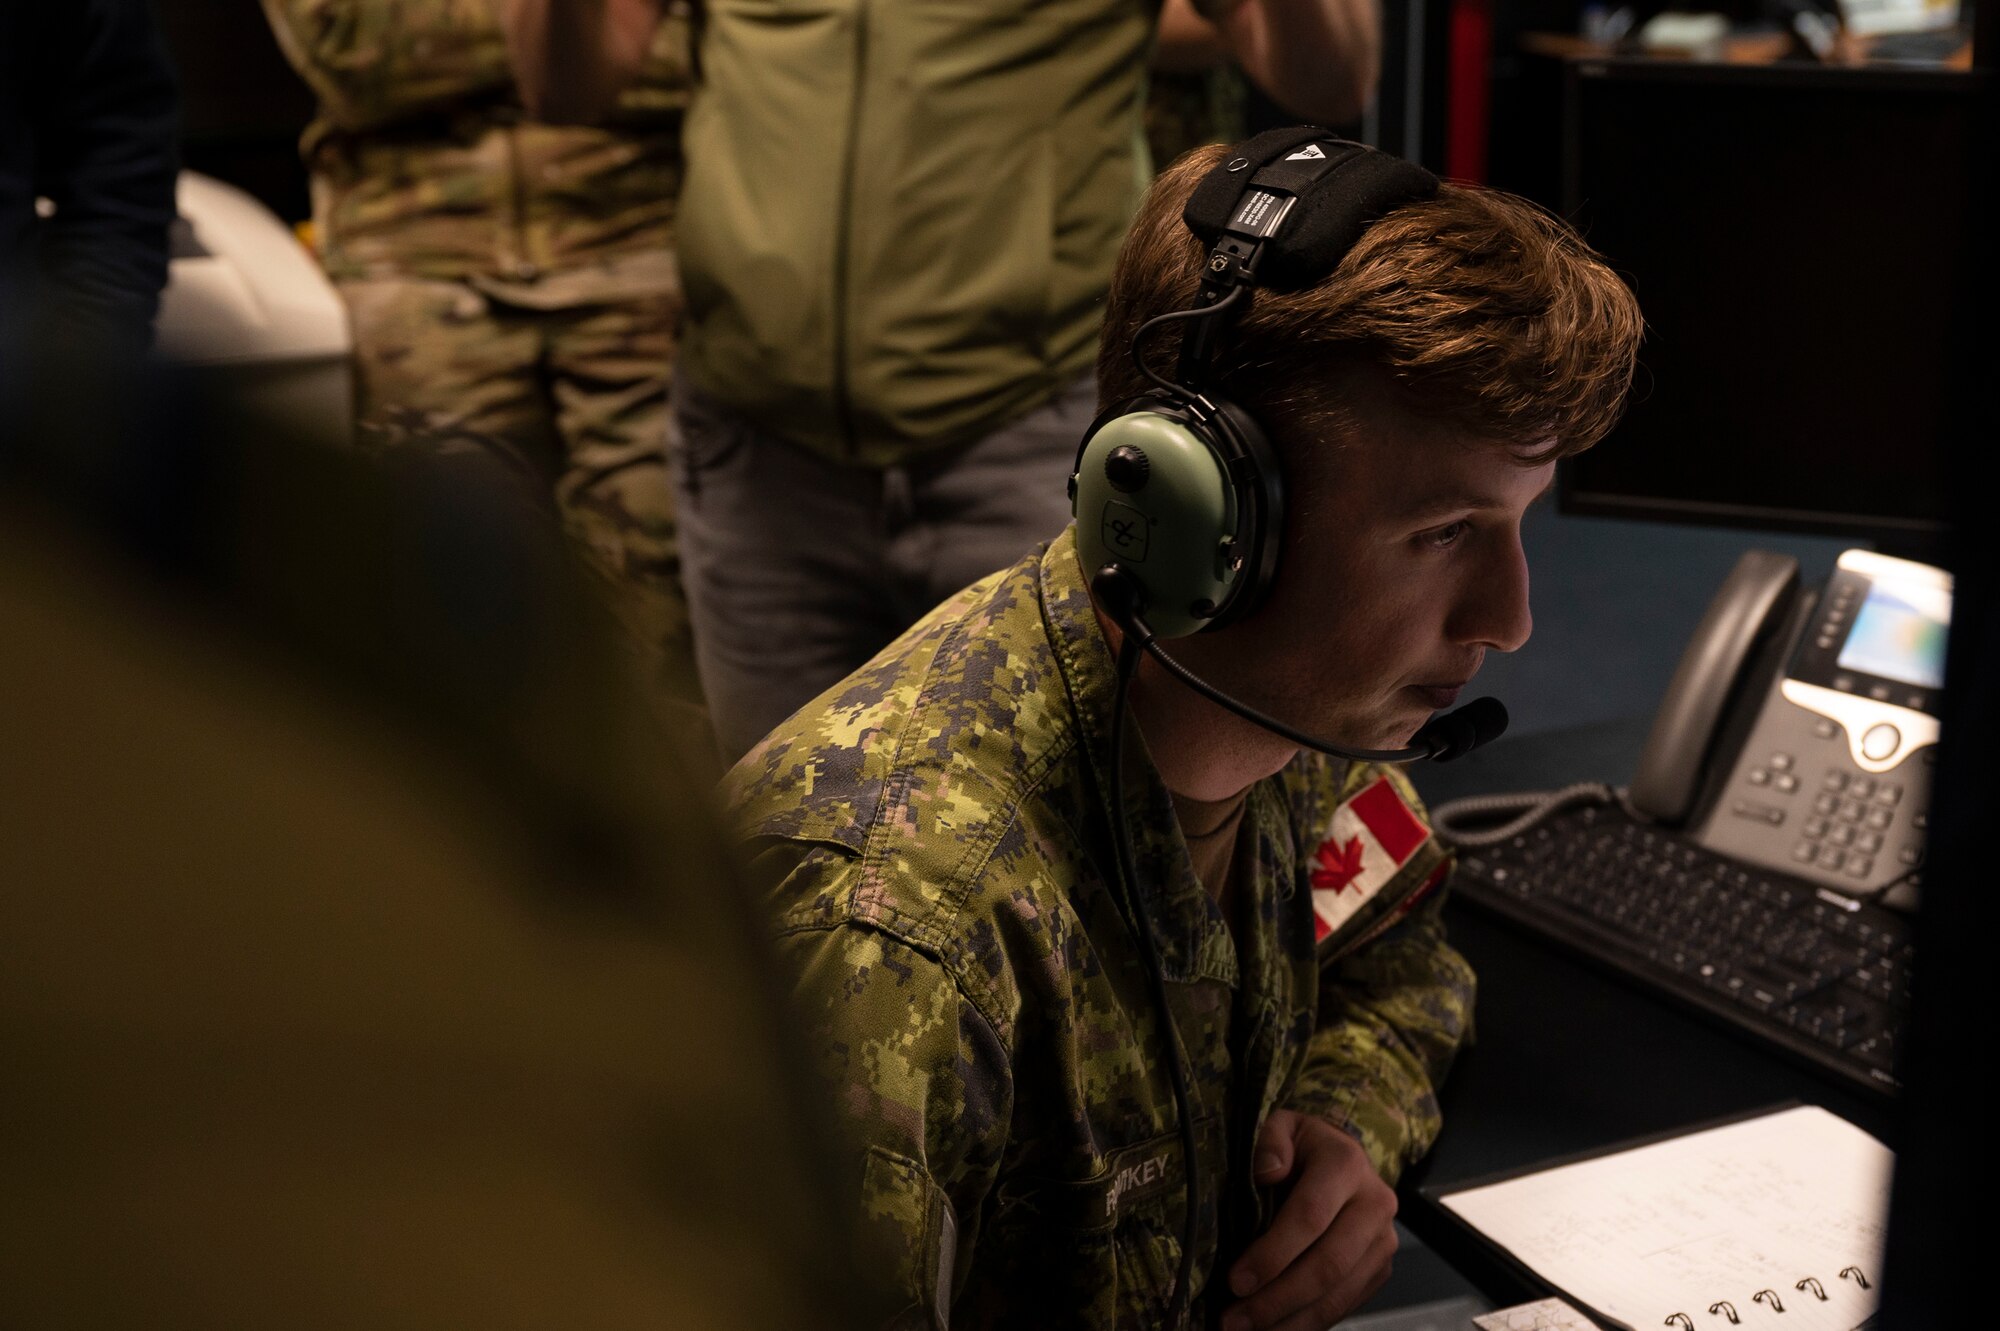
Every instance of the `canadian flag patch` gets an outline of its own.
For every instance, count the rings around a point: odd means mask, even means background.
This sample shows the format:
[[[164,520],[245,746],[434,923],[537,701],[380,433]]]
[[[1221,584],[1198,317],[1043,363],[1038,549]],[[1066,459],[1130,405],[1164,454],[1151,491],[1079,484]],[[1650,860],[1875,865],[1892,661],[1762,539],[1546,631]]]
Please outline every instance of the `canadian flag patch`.
[[[1326,839],[1319,845],[1309,866],[1316,940],[1323,940],[1342,926],[1400,870],[1431,835],[1427,826],[1415,815],[1388,777],[1379,777],[1335,810]]]

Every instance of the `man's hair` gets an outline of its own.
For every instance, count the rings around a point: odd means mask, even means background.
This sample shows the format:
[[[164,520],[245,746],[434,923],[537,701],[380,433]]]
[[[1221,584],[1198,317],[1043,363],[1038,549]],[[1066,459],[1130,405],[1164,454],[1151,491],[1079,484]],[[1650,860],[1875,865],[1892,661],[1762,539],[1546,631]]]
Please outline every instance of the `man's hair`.
[[[1402,408],[1509,447],[1527,463],[1574,454],[1599,441],[1615,424],[1631,382],[1643,324],[1632,292],[1567,224],[1525,201],[1499,191],[1445,183],[1435,197],[1396,208],[1371,225],[1330,276],[1297,292],[1253,291],[1249,307],[1221,337],[1205,387],[1257,416],[1283,457],[1296,453],[1296,440],[1345,439],[1363,424],[1348,404],[1372,366]],[[1207,251],[1182,222],[1182,208],[1196,184],[1232,149],[1213,144],[1185,154],[1159,175],[1146,196],[1117,260],[1096,366],[1101,406],[1135,396],[1151,386],[1132,362],[1131,338],[1149,318],[1191,305]],[[1147,364],[1172,379],[1184,321],[1172,321],[1147,337]]]

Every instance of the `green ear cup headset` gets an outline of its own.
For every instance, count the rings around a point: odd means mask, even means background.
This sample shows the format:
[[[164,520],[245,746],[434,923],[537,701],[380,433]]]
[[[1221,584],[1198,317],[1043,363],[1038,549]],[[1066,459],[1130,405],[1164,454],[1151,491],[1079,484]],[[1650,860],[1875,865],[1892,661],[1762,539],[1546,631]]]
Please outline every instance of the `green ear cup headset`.
[[[1216,348],[1257,287],[1298,290],[1328,276],[1370,223],[1393,208],[1436,193],[1437,179],[1420,167],[1306,125],[1264,133],[1233,150],[1194,190],[1183,214],[1189,229],[1211,247],[1192,306],[1150,320],[1133,336],[1132,355],[1154,390],[1104,411],[1083,438],[1069,485],[1080,556],[1087,570],[1115,563],[1130,576],[1153,635],[1171,639],[1236,622],[1261,603],[1275,578],[1285,511],[1282,472],[1263,430],[1249,413],[1215,392],[1209,381]],[[1147,338],[1173,320],[1187,322],[1176,378],[1165,378],[1146,362]]]
[[[1128,571],[1139,586],[1153,634],[1172,639],[1236,621],[1258,605],[1274,579],[1285,512],[1282,473],[1256,420],[1226,401],[1174,388],[1118,404],[1095,421],[1082,444],[1071,485],[1080,559],[1091,570],[1114,563]]]
[[[1204,1198],[1187,1065],[1172,1013],[1145,894],[1138,891],[1123,774],[1128,690],[1141,655],[1149,654],[1176,678],[1218,704],[1305,747],[1351,759],[1386,761],[1454,758],[1505,730],[1505,709],[1487,697],[1426,723],[1406,749],[1380,751],[1349,749],[1294,729],[1217,690],[1172,659],[1158,643],[1242,620],[1262,602],[1277,576],[1286,505],[1281,470],[1265,433],[1252,415],[1214,391],[1211,372],[1218,342],[1257,288],[1299,290],[1330,275],[1369,224],[1394,207],[1435,194],[1438,180],[1423,168],[1304,125],[1265,133],[1233,150],[1192,192],[1182,217],[1210,249],[1192,306],[1147,320],[1133,335],[1134,364],[1156,387],[1099,415],[1080,445],[1069,486],[1078,552],[1095,600],[1121,627],[1109,778],[1119,890],[1144,956],[1172,1080],[1187,1185],[1179,1267],[1163,1326],[1181,1331],[1191,1298],[1194,1256]],[[1144,359],[1147,338],[1170,321],[1186,323],[1176,378],[1162,377]]]

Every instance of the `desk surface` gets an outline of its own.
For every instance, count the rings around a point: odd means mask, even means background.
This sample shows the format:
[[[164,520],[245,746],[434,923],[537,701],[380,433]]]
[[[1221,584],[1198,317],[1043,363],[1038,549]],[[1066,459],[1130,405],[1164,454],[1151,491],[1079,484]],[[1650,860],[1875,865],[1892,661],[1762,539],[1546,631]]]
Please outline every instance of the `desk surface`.
[[[1520,49],[1527,54],[1571,61],[1619,59],[1673,61],[1713,64],[1767,66],[1791,58],[1796,45],[1788,32],[1734,32],[1703,54],[1674,48],[1655,51],[1634,50],[1568,33],[1530,32],[1520,36]],[[1832,56],[1822,63],[1803,62],[1807,67],[1846,68],[1948,69],[1960,71],[1972,69],[1972,43],[1967,37],[1952,54],[1939,61],[1878,60],[1874,54],[1877,37],[1852,37],[1843,33],[1837,38]]]
[[[1847,1090],[1717,1025],[1567,956],[1516,926],[1454,901],[1445,913],[1452,942],[1468,957],[1479,977],[1476,1042],[1462,1053],[1441,1094],[1444,1130],[1434,1150],[1402,1181],[1403,1218],[1410,1228],[1496,1301],[1518,1300],[1532,1293],[1487,1260],[1416,1193],[1424,1185],[1448,1185],[1790,1100],[1822,1105],[1892,1144],[1893,1104]],[[1648,722],[1633,719],[1501,741],[1457,764],[1412,771],[1425,799],[1434,804],[1466,794],[1549,788],[1577,780],[1625,781],[1643,744]]]

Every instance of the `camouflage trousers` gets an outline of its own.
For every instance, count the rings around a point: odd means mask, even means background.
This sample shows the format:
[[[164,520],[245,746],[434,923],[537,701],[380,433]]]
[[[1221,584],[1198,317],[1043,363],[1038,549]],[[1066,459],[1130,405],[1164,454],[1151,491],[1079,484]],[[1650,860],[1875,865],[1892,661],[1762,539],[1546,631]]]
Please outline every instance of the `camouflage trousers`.
[[[673,497],[664,450],[668,376],[675,345],[678,298],[666,293],[552,310],[517,307],[468,283],[396,278],[339,282],[353,325],[361,439],[370,448],[479,446],[500,453],[530,475],[589,564],[611,584],[614,607],[633,635],[672,707],[700,704],[687,607],[681,586]]]

